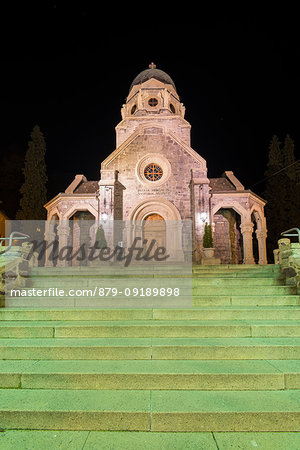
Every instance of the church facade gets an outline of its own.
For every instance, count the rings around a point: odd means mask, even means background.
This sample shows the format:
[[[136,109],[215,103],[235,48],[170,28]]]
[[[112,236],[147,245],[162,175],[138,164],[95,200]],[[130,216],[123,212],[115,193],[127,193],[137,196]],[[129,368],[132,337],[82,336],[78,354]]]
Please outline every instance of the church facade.
[[[151,239],[154,229],[160,245],[165,245],[173,260],[181,260],[184,256],[184,246],[182,242],[182,223],[191,223],[193,259],[199,262],[203,260],[203,236],[205,223],[212,225],[215,256],[223,264],[266,264],[266,221],[264,213],[265,201],[251,191],[246,189],[231,171],[227,171],[219,178],[208,178],[206,160],[191,148],[190,136],[191,126],[185,119],[185,108],[179,97],[174,83],[170,76],[153,64],[137,75],[131,84],[126,102],[121,109],[122,120],[116,127],[116,148],[101,164],[99,181],[88,181],[84,175],[77,175],[69,186],[45,205],[47,212],[47,240],[54,237],[54,223],[58,224],[57,232],[60,248],[71,242],[76,246],[80,243],[80,219],[89,219],[91,224],[89,231],[91,246],[95,240],[96,231],[100,224],[109,236],[108,224],[119,221],[125,224],[113,239],[121,245],[128,248],[136,237]]]

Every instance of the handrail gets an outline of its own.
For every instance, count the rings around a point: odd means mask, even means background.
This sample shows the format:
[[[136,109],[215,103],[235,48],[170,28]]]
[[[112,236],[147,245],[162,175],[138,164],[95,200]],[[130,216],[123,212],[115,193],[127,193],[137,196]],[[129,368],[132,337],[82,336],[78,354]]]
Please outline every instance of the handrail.
[[[287,230],[281,233],[282,236],[297,237],[298,235],[298,240],[300,244],[300,229],[298,228],[293,228],[288,230]],[[296,231],[296,234],[287,234],[289,233],[293,232],[291,231]]]
[[[20,232],[15,231],[10,234],[9,238],[1,238],[0,241],[2,244],[2,241],[7,240],[9,241],[9,245],[4,249],[6,250],[1,251],[0,254],[1,255],[9,250],[12,246],[12,241],[15,240],[20,240],[30,238],[30,236]],[[19,237],[14,237],[15,235],[19,235]]]

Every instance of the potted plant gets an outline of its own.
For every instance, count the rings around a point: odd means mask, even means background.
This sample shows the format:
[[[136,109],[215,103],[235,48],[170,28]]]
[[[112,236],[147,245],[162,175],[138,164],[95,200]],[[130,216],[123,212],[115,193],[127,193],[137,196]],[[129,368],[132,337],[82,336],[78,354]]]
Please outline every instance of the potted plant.
[[[204,256],[207,258],[212,258],[214,255],[213,240],[212,231],[212,227],[206,223],[205,222],[205,226],[203,240],[203,246]]]

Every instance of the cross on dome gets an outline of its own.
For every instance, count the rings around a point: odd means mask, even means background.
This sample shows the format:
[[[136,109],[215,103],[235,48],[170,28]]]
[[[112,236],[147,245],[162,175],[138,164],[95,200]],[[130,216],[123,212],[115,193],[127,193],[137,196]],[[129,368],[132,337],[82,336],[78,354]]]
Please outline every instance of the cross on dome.
[[[149,63],[149,68],[151,69],[155,69],[156,67],[156,66],[152,61],[150,65]]]

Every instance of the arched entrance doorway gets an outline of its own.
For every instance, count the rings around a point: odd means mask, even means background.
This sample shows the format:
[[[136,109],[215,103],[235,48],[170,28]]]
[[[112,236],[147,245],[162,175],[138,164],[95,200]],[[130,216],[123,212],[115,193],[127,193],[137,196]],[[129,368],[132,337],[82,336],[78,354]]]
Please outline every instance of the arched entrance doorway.
[[[88,211],[76,211],[69,219],[70,232],[69,239],[69,244],[72,246],[74,254],[78,252],[78,257],[71,260],[70,264],[73,266],[83,265],[87,265],[87,258],[88,250],[91,244],[91,227],[94,226],[95,221],[95,217]],[[79,251],[80,247],[84,250]]]
[[[233,208],[221,208],[213,215],[214,229],[214,236],[215,256],[221,259],[221,264],[243,264],[243,240],[241,232],[240,233],[241,218],[240,214],[236,212]]]
[[[126,245],[129,249],[136,237],[143,239],[151,239],[155,235],[154,239],[157,240],[157,246],[162,246],[166,248],[166,252],[169,256],[167,261],[184,261],[183,240],[183,222],[177,208],[169,200],[158,198],[149,198],[141,202],[135,206],[129,215],[129,219],[126,223]]]
[[[155,242],[153,249],[154,250],[159,247],[163,247],[166,248],[166,224],[164,218],[160,215],[156,213],[152,213],[147,215],[143,221],[143,239],[147,241],[147,247],[153,239]]]

